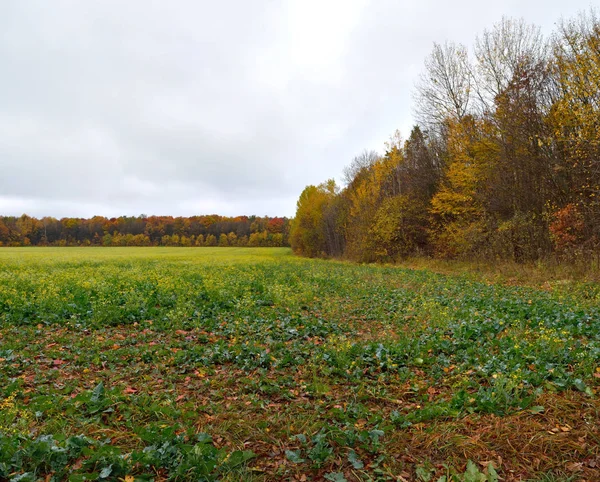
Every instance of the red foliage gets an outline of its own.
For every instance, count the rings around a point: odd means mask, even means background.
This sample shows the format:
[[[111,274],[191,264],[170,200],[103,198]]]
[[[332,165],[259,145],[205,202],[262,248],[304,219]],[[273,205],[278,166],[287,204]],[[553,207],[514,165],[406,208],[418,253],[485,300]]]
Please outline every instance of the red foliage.
[[[549,230],[557,252],[563,253],[572,249],[580,242],[583,236],[585,227],[583,216],[579,211],[575,204],[569,204],[553,214],[553,220],[549,226]]]
[[[271,219],[270,219],[267,224],[267,228],[268,232],[273,234],[278,233],[283,233],[285,224],[285,220],[283,218],[275,217]]]

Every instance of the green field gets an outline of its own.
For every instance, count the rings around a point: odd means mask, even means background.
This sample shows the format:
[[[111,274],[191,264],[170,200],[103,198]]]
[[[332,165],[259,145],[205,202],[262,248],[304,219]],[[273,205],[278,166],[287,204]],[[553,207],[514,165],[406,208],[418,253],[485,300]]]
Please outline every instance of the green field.
[[[550,283],[543,289],[485,283],[466,276],[451,276],[399,268],[296,258],[285,248],[6,248],[0,250],[0,480],[93,480],[364,481],[470,481],[496,481],[492,464],[502,480],[600,480],[600,401],[600,285]]]

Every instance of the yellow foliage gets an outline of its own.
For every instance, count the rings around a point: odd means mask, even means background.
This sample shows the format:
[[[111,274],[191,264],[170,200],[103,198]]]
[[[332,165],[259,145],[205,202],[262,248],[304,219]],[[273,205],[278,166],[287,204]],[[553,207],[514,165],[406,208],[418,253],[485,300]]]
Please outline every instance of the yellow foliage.
[[[482,183],[485,164],[491,150],[489,143],[486,143],[481,134],[481,123],[476,121],[472,118],[465,118],[461,121],[455,121],[449,122],[448,139],[448,155],[451,161],[445,176],[444,183],[433,198],[431,204],[431,212],[444,220],[451,220],[459,217],[469,219],[478,218],[483,212],[483,208],[476,198],[478,183]]]

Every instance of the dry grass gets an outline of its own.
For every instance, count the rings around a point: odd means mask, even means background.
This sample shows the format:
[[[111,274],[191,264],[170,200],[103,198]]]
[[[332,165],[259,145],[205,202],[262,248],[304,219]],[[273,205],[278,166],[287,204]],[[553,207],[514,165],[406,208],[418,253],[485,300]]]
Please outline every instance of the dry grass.
[[[425,269],[448,275],[467,275],[479,280],[496,283],[522,285],[545,288],[557,284],[600,282],[600,267],[596,261],[572,263],[561,263],[554,260],[547,260],[534,263],[519,263],[508,261],[484,261],[480,260],[466,261],[446,260],[421,257],[408,259],[399,265],[411,269]]]
[[[532,478],[541,473],[552,473],[565,478],[572,477],[579,481],[600,481],[600,401],[574,392],[566,392],[561,394],[545,394],[537,401],[545,407],[544,413],[535,414],[525,411],[501,417],[490,415],[471,415],[459,420],[440,422],[425,425],[411,432],[408,438],[403,434],[396,434],[394,442],[399,452],[404,452],[415,460],[430,460],[442,473],[444,462],[459,466],[467,459],[476,460],[483,466],[490,462],[501,469],[505,481],[518,481]]]

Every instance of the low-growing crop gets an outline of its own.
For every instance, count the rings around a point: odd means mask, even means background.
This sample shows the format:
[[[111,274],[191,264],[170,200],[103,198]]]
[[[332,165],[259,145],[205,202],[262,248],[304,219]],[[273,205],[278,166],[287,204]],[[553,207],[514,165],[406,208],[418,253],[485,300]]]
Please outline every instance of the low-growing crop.
[[[0,480],[92,480],[132,482],[136,480],[276,481],[281,480],[413,481],[482,481],[540,479],[548,475],[594,481],[600,465],[600,403],[597,397],[600,375],[600,307],[593,288],[558,284],[542,289],[486,283],[470,278],[388,266],[369,266],[292,257],[288,249],[84,248],[44,249],[7,248],[0,251]]]

